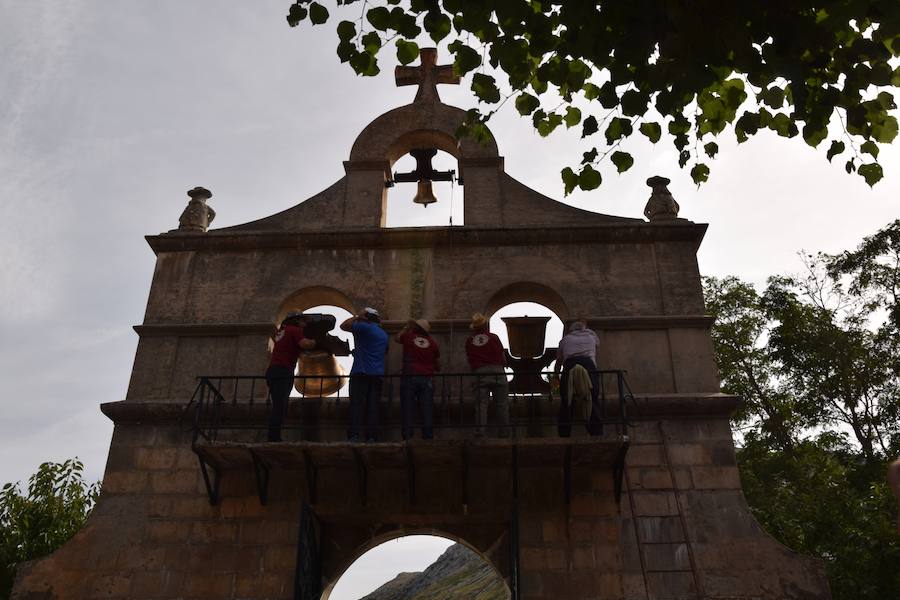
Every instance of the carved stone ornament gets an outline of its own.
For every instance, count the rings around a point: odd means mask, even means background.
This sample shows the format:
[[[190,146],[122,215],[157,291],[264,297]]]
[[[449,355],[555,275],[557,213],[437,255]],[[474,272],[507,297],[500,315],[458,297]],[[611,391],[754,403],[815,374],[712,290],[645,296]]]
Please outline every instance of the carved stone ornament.
[[[179,218],[179,226],[178,231],[183,232],[206,232],[210,224],[214,219],[216,214],[214,210],[206,204],[207,200],[212,197],[212,193],[208,190],[202,187],[196,187],[186,192],[190,198],[187,206]]]
[[[671,181],[667,178],[659,176],[649,177],[646,183],[652,188],[652,194],[645,207],[644,214],[650,222],[672,220],[677,219],[680,207],[673,197],[667,186]]]

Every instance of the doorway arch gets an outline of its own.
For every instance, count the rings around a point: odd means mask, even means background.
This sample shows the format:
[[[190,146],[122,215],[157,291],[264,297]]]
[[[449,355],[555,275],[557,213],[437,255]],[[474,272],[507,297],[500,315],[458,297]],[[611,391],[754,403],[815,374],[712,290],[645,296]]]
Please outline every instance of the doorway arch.
[[[424,531],[416,533],[404,532],[378,536],[357,548],[338,576],[325,585],[321,600],[355,600],[382,588],[400,591],[404,586],[418,587],[430,584],[439,586],[442,580],[449,584],[469,577],[466,598],[486,598],[509,597],[509,589],[500,572],[489,558],[464,540],[442,532]],[[438,579],[437,572],[446,579]],[[391,565],[386,570],[384,564]]]

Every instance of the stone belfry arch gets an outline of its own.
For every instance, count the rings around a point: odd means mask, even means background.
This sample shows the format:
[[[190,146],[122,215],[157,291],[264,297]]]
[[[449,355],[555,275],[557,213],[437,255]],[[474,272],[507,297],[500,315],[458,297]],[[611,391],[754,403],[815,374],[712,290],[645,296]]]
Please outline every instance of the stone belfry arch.
[[[737,599],[830,597],[821,565],[781,546],[764,533],[750,514],[742,495],[728,418],[740,399],[720,393],[695,255],[707,227],[682,218],[663,178],[653,178],[644,220],[581,211],[543,196],[508,175],[496,143],[454,138],[466,112],[441,102],[435,85],[454,81],[429,50],[417,71],[397,70],[398,84],[418,83],[416,101],[383,114],[364,128],[352,146],[343,177],[331,187],[282,212],[238,226],[209,230],[211,192],[195,187],[177,230],[147,237],[157,261],[126,399],[100,406],[115,426],[100,500],[84,529],[55,554],[20,567],[13,599],[151,598],[219,599],[321,598],[353,559],[376,542],[406,533],[434,532],[463,541],[493,564],[517,599]],[[402,442],[396,427],[396,390],[390,380],[381,405],[384,439],[372,445],[345,442],[346,399],[306,397],[292,401],[289,442],[269,444],[259,433],[265,418],[265,345],[276,319],[288,308],[333,304],[346,308],[379,307],[389,332],[396,332],[407,317],[427,317],[443,350],[445,373],[467,371],[462,345],[470,315],[525,300],[547,303],[565,319],[584,318],[601,337],[600,367],[616,371],[604,397],[607,425],[601,437],[555,437],[553,394],[522,393],[513,407],[514,436],[504,439],[474,439],[465,424],[474,407],[462,375],[438,394],[437,439]],[[418,147],[444,150],[455,157],[464,183],[465,226],[384,229],[385,196],[396,160]],[[401,356],[393,343],[388,358],[388,374],[397,373]]]

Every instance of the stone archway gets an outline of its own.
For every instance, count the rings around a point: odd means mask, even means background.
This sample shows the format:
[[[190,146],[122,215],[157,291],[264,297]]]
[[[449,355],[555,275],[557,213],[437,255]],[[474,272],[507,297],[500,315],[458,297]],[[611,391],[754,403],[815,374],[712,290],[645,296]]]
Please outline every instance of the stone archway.
[[[334,288],[326,286],[311,286],[295,291],[283,300],[275,314],[275,322],[279,324],[287,313],[294,310],[303,311],[315,306],[329,305],[338,307],[352,313],[356,310],[354,304],[346,294]]]
[[[565,301],[557,291],[544,284],[528,281],[521,281],[504,286],[493,294],[485,306],[484,313],[489,316],[504,306],[519,302],[532,302],[543,305],[552,311],[565,323],[571,316]]]
[[[501,572],[488,555],[466,540],[439,530],[429,529],[416,529],[414,530],[403,530],[386,533],[372,538],[361,545],[353,552],[348,554],[344,566],[336,576],[332,576],[324,585],[321,600],[328,600],[339,582],[348,575],[354,564],[371,551],[385,544],[403,538],[426,537],[442,538],[463,546],[480,560],[502,585],[508,594],[509,588]]]

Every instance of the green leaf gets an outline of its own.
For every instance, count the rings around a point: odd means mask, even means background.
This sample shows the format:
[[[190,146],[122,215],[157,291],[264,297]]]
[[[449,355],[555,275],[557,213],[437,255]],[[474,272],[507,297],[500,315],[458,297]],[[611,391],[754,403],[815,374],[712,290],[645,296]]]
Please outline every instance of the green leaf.
[[[376,76],[380,71],[377,65],[377,60],[375,56],[366,52],[356,52],[350,57],[349,62],[351,66],[358,75],[367,76]]]
[[[598,151],[596,147],[594,147],[588,152],[583,153],[583,157],[581,163],[581,164],[585,164],[592,163],[597,159],[598,155]]]
[[[882,166],[877,163],[868,163],[859,166],[858,170],[858,174],[862,176],[868,185],[872,187],[883,178]]]
[[[826,154],[826,158],[830,163],[832,161],[833,157],[845,151],[845,143],[836,140],[832,142],[830,147]]]
[[[599,130],[599,126],[596,118],[592,115],[585,119],[583,123],[582,138],[584,138],[595,133]]]
[[[481,55],[472,48],[457,40],[448,45],[448,50],[454,53],[455,57],[454,64],[454,70],[455,74],[462,76],[480,66],[482,62]]]
[[[309,14],[310,20],[313,25],[317,25],[325,23],[328,20],[329,14],[328,10],[322,5],[317,2],[311,2],[309,9]]]
[[[290,8],[287,16],[287,20],[290,27],[297,27],[307,16],[308,12],[307,8],[295,2]]]
[[[439,12],[428,12],[423,21],[424,28],[435,42],[439,42],[449,35],[451,31],[451,19],[446,15]]]
[[[344,20],[339,23],[337,27],[337,32],[340,40],[344,42],[351,40],[356,36],[356,24],[353,22]]]
[[[622,112],[627,116],[638,116],[646,113],[649,96],[641,92],[634,90],[627,90],[622,96],[621,100]]]
[[[679,167],[682,168],[686,165],[690,158],[690,152],[686,151],[687,150],[682,150],[679,155]]]
[[[850,158],[845,164],[845,171],[849,174],[856,170],[855,167],[855,162],[853,158]]]
[[[714,158],[718,152],[718,145],[714,142],[710,142],[704,145],[704,151],[710,158]]]
[[[872,136],[877,142],[885,144],[891,143],[898,136],[898,123],[897,118],[889,115],[887,116],[879,123],[872,125]]]
[[[515,104],[516,108],[520,114],[524,116],[532,113],[540,106],[540,102],[538,98],[526,92],[522,92],[516,97]]]
[[[563,121],[562,115],[551,113],[544,118],[539,120],[536,124],[537,132],[543,137],[549,136]]]
[[[626,137],[632,133],[633,129],[630,120],[618,117],[614,117],[611,121],[605,132],[605,136],[609,145],[621,138]]]
[[[390,27],[391,19],[391,15],[388,9],[383,6],[378,6],[367,11],[366,16],[369,23],[377,30],[385,31]]]
[[[875,142],[869,140],[860,145],[860,150],[865,153],[870,154],[873,158],[877,158],[879,153],[879,149]]]
[[[370,54],[376,54],[381,47],[382,43],[380,37],[377,32],[371,31],[362,36],[361,42],[366,52]]]
[[[600,88],[592,83],[586,83],[582,90],[586,99],[590,101],[598,98],[600,94]]]
[[[566,113],[564,119],[567,128],[570,128],[580,123],[582,115],[580,110],[578,108],[571,106],[567,106]]]
[[[564,185],[564,193],[567,197],[578,185],[579,177],[570,167],[566,167],[561,171],[561,175]]]
[[[488,103],[495,103],[500,101],[501,95],[493,76],[482,73],[476,73],[473,77],[471,88],[480,101]]]
[[[398,39],[396,42],[398,61],[403,65],[407,65],[415,61],[419,55],[419,46],[414,42],[409,42],[403,39]]]
[[[820,126],[807,123],[803,129],[803,137],[807,144],[813,147],[817,147],[821,142],[825,140],[828,134],[827,126]]]
[[[702,163],[698,163],[692,168],[690,174],[695,184],[699,185],[707,181],[709,176],[710,171],[708,166]]]
[[[628,153],[617,151],[611,155],[611,160],[617,168],[619,174],[629,170],[634,163],[633,157]]]
[[[608,81],[600,87],[598,95],[598,100],[604,108],[611,109],[618,105],[619,99],[616,90],[616,86],[609,81]]]
[[[645,122],[640,125],[639,130],[643,134],[655,145],[661,138],[661,126],[655,122]]]
[[[581,189],[587,191],[593,190],[599,187],[602,182],[601,174],[590,165],[585,165],[584,167],[578,176],[578,184]]]

